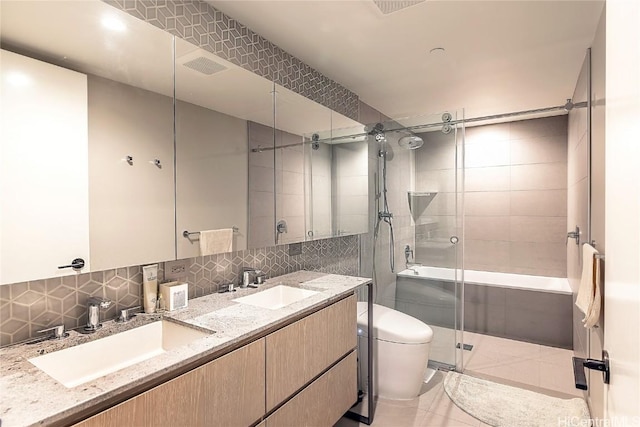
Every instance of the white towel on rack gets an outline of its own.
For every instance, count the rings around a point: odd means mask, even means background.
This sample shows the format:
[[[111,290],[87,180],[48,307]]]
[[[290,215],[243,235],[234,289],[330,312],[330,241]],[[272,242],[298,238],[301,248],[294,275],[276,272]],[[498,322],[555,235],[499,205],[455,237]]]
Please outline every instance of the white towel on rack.
[[[582,250],[582,260],[583,264],[581,280],[575,305],[585,314],[583,321],[585,328],[591,328],[598,322],[600,314],[601,306],[600,273],[600,259],[596,257],[598,251],[592,246],[588,244],[584,244]]]
[[[231,252],[233,247],[233,231],[232,227],[227,229],[208,230],[202,231],[201,230],[199,239],[201,256],[211,255],[221,253]]]

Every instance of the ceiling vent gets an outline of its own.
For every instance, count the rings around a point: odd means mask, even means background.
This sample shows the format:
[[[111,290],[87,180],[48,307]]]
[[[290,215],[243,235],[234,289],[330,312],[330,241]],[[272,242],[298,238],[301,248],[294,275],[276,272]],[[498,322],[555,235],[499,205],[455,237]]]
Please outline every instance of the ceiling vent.
[[[417,4],[425,2],[425,0],[410,0],[406,1],[398,0],[373,0],[376,5],[381,11],[384,14],[390,14],[397,11],[413,6]]]
[[[205,57],[201,56],[187,62],[183,63],[184,66],[199,72],[206,75],[210,75],[227,69],[226,67]]]

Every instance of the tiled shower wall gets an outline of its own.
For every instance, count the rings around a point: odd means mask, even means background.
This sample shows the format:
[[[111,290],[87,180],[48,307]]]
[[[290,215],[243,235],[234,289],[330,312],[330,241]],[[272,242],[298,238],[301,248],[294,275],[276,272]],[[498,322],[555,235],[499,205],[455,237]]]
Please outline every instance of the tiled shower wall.
[[[379,158],[378,153],[381,146],[377,143],[368,143],[368,195],[368,205],[369,233],[361,236],[361,275],[374,278],[375,284],[375,302],[395,309],[396,289],[396,272],[403,270],[405,265],[403,248],[407,245],[414,247],[415,239],[415,227],[412,221],[406,195],[408,190],[412,190],[413,180],[412,181],[414,155],[411,151],[402,149],[398,144],[398,135],[394,133],[389,133],[386,148],[388,153],[387,174],[387,181],[389,204],[389,209],[393,214],[395,261],[395,269],[392,273],[390,266],[390,236],[389,227],[384,223],[380,225],[379,237],[375,243],[373,231],[378,214],[376,207],[376,201],[381,199],[378,194],[381,190],[382,181],[379,171]],[[385,115],[365,104],[360,105],[360,122],[369,124],[390,120]],[[374,261],[376,266],[374,276]]]
[[[567,115],[560,116],[467,128],[465,138],[465,187],[464,202],[465,224],[465,244],[464,269],[559,277],[566,277],[567,185]],[[438,132],[423,133],[425,144],[416,154],[417,188],[421,191],[435,191],[439,192],[423,214],[438,221],[454,221],[441,216],[443,212],[453,212],[453,163],[455,147],[448,137]],[[427,265],[451,267],[454,260],[434,257],[428,251],[419,253],[419,261]]]
[[[466,131],[465,162],[465,269],[560,277],[566,277],[567,183],[567,115],[470,128]]]
[[[119,309],[140,305],[142,301],[142,273],[140,265],[92,273],[0,286],[0,347],[39,336],[37,330],[64,323],[67,329],[83,326],[86,322],[86,299],[91,296],[105,297],[115,303],[101,315],[103,319],[114,319]],[[338,274],[359,275],[359,236],[346,236],[339,238],[327,239],[301,243],[302,254],[290,257],[288,245],[257,249],[188,259],[188,274],[182,279],[189,284],[189,297],[193,298],[217,292],[219,285],[232,282],[237,283],[243,267],[247,266],[263,270],[269,278],[304,269]],[[162,262],[159,277],[161,281],[164,275]]]

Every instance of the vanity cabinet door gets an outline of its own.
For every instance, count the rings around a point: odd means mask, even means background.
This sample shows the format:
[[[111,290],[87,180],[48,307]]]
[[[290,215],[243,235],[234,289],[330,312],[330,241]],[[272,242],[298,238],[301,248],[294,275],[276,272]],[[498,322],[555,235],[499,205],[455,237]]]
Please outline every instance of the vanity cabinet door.
[[[271,410],[306,384],[333,363],[356,346],[357,341],[356,330],[356,297],[353,295],[331,306],[317,312],[266,337],[266,358],[267,368],[266,387],[267,395],[266,399],[267,411]]]
[[[355,402],[357,398],[357,355],[355,350],[350,354],[266,419],[266,427],[283,427],[287,426],[312,427],[333,426]]]
[[[260,339],[235,351],[105,411],[76,425],[81,427],[164,426],[248,426],[260,419],[265,413],[264,395],[265,391],[264,373],[265,369],[265,339]]]
[[[330,327],[328,333],[328,341],[327,345],[328,359],[329,363],[332,363],[357,346],[357,300],[355,294],[350,297],[340,301],[326,309],[328,318],[330,319]]]

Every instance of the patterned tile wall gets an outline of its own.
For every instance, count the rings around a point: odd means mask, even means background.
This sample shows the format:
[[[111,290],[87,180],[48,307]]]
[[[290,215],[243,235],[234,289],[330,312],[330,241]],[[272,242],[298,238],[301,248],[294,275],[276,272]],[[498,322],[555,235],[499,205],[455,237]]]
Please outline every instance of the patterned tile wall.
[[[46,327],[63,323],[69,329],[83,326],[86,321],[86,301],[89,296],[101,296],[114,302],[106,312],[102,313],[103,319],[114,319],[119,309],[142,304],[142,273],[140,265],[98,272],[0,286],[0,347],[37,337],[37,331]],[[188,259],[188,275],[184,278],[189,284],[190,299],[217,292],[219,285],[232,282],[237,283],[242,267],[247,266],[262,269],[270,278],[302,269],[349,275],[359,275],[359,236],[347,236],[302,243],[302,254],[289,257],[287,245]],[[160,264],[159,279],[164,280],[163,264]]]
[[[321,104],[354,120],[358,120],[359,97],[341,85],[325,76],[243,25],[203,1],[195,0],[102,0],[107,3],[216,55]]]

